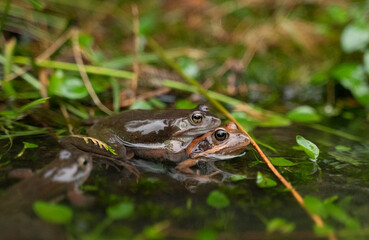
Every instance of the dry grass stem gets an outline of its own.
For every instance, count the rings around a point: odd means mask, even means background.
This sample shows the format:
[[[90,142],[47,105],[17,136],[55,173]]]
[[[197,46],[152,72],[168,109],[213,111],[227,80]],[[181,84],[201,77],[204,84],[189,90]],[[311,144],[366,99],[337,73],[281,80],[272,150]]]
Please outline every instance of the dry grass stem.
[[[133,70],[135,74],[135,75],[131,82],[132,90],[135,91],[137,90],[138,83],[139,69],[139,61],[138,57],[139,51],[139,15],[138,8],[136,4],[132,4],[131,9],[132,7],[133,23],[134,43],[134,53]]]
[[[86,72],[82,58],[78,37],[79,36],[78,31],[76,28],[73,32],[72,38],[73,46],[73,51],[74,55],[80,74],[85,85],[93,101],[99,109],[106,113],[106,114],[111,115],[114,113],[104,105],[102,103],[94,90]]]

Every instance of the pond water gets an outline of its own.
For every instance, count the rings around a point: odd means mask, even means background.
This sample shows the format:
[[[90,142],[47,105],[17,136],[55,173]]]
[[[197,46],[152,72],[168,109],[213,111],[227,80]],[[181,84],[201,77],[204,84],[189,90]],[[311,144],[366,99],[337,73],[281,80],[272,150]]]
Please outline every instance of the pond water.
[[[73,220],[61,225],[50,224],[40,220],[33,211],[26,211],[23,215],[7,218],[7,231],[15,231],[22,222],[22,230],[40,234],[57,234],[62,239],[68,236],[79,239],[300,239],[315,239],[319,238],[314,232],[314,224],[307,214],[261,160],[250,147],[245,156],[215,163],[218,168],[229,173],[244,175],[246,179],[235,181],[229,180],[214,182],[193,178],[186,178],[180,174],[176,174],[171,165],[153,163],[142,161],[136,161],[140,170],[140,179],[123,171],[119,172],[112,168],[95,165],[88,180],[82,185],[83,194],[95,197],[94,206],[83,208],[75,207],[66,198],[59,203],[67,206],[73,210]],[[278,128],[258,128],[252,131],[254,137],[263,143],[273,147],[276,151],[263,147],[268,157],[282,157],[291,161],[296,165],[285,167],[277,167],[283,176],[292,183],[302,196],[310,195],[322,200],[330,198],[338,210],[326,214],[325,220],[345,238],[357,227],[364,232],[369,221],[369,167],[369,147],[367,137],[368,124],[361,120],[351,121],[338,119],[324,124],[333,129],[351,133],[363,141],[355,141],[321,130],[314,126],[296,124],[288,127]],[[30,167],[35,170],[52,161],[59,150],[57,143],[49,136],[39,136],[30,138],[16,138],[11,149],[1,161],[12,159],[11,163],[0,168],[0,189],[4,190],[18,181],[6,177],[11,169]],[[320,148],[320,154],[317,161],[311,161],[303,151],[294,149],[296,142],[296,135],[301,135],[313,142]],[[135,209],[117,220],[108,217],[107,209],[121,203]],[[268,188],[259,188],[256,181],[258,171],[276,181],[278,186]],[[36,143],[41,147],[27,150],[22,157],[13,159],[20,151],[23,145],[22,140]],[[210,195],[221,192],[220,200],[224,206],[213,206]],[[280,227],[278,232],[268,233],[267,229],[273,229],[273,222]],[[351,226],[342,218],[351,219],[355,226]],[[280,221],[275,218],[285,219]]]

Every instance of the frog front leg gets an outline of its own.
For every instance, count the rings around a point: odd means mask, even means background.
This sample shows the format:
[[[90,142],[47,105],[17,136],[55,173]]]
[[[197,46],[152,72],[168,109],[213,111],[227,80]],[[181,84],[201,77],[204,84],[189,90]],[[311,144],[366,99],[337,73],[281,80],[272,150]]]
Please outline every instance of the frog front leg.
[[[204,158],[198,158],[194,159],[188,159],[178,164],[175,168],[179,172],[195,176],[195,178],[201,178],[203,181],[204,179],[212,182],[219,182],[216,180],[211,178],[216,175],[217,175],[222,172],[222,171],[217,168],[214,169],[217,170],[209,174],[203,175],[200,174],[199,170],[197,171],[196,172],[191,169],[191,167],[196,165],[200,162],[204,162],[208,164],[209,163],[208,159]]]
[[[183,161],[176,166],[175,169],[176,170],[183,173],[190,174],[195,174],[191,167],[196,165],[198,162],[198,160],[196,159],[188,159],[184,161]]]
[[[78,189],[74,189],[67,192],[67,196],[69,200],[74,206],[81,207],[87,207],[92,206],[95,201],[95,198],[92,196],[85,195]]]

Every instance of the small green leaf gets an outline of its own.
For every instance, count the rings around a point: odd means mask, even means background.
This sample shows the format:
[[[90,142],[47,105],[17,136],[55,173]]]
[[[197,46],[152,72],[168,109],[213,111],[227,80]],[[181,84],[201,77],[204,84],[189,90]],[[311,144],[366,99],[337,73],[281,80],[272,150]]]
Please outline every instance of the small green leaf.
[[[315,144],[301,136],[297,135],[299,136],[296,136],[296,140],[298,144],[302,147],[305,152],[311,159],[315,160],[318,158],[319,154],[319,149]]]
[[[107,210],[107,214],[110,218],[115,219],[123,219],[128,217],[133,213],[134,209],[134,204],[131,202],[121,202],[121,203],[111,206],[109,206]]]
[[[33,204],[33,209],[36,214],[41,218],[49,222],[60,224],[64,224],[70,222],[73,216],[73,212],[69,207],[64,205],[46,202],[40,201],[38,201]]]
[[[308,211],[319,216],[323,217],[323,218],[327,217],[327,213],[324,205],[322,201],[315,197],[307,195],[306,197],[305,195],[304,202],[306,207]]]
[[[245,179],[248,177],[246,175],[236,174],[235,174],[231,176],[231,181],[240,181]]]
[[[327,236],[332,233],[334,232],[334,230],[331,226],[327,225],[321,226],[314,225],[314,232],[319,236]]]
[[[273,180],[264,176],[259,172],[257,173],[257,177],[256,181],[257,185],[261,188],[268,188],[273,187],[277,185],[277,183]]]
[[[360,164],[360,162],[349,154],[350,153],[334,152],[329,152],[330,155],[334,157],[338,161],[346,163],[349,163],[355,166],[359,166]]]
[[[267,232],[272,233],[270,232],[275,232],[288,233],[293,231],[295,227],[295,225],[296,224],[287,222],[285,219],[279,218],[275,218],[267,222]]]
[[[141,100],[138,100],[134,102],[130,107],[130,109],[143,109],[152,110],[153,108],[151,104],[149,102]]]
[[[192,102],[188,99],[180,99],[178,100],[177,100],[175,104],[177,109],[192,109],[196,107],[198,105]]]
[[[89,34],[80,34],[79,37],[79,44],[81,47],[90,48],[92,47],[93,41],[94,40],[92,36]]]
[[[59,96],[70,99],[80,99],[85,97],[88,96],[88,92],[83,82],[80,78],[74,77],[69,77],[64,75],[63,71],[59,70],[57,70],[50,78],[50,84],[48,89],[50,93],[51,94]]]
[[[341,145],[337,145],[336,147],[335,145],[335,149],[338,151],[349,151],[352,149],[349,147]]]
[[[296,165],[296,163],[294,163],[284,158],[280,157],[276,158],[272,158],[271,161],[274,166],[279,166],[283,167],[292,166]]]
[[[314,108],[304,105],[305,106],[300,106],[290,111],[287,115],[288,118],[293,121],[298,122],[317,122],[320,120],[320,116],[319,115]]]
[[[208,205],[209,205],[215,208],[219,208],[217,209],[228,207],[230,203],[229,200],[226,195],[221,192],[217,190],[213,190],[208,196],[207,201]]]
[[[348,9],[343,6],[338,5],[340,4],[335,4],[327,7],[327,12],[329,16],[333,21],[337,23],[342,24],[348,21]]]
[[[22,150],[21,151],[16,157],[18,158],[22,156],[26,150],[26,149],[37,148],[38,146],[39,145],[27,142],[23,142],[24,145]]]
[[[258,120],[256,122],[258,126],[267,127],[280,127],[287,126],[291,124],[291,122],[289,119],[282,115],[273,113],[274,114],[268,114],[267,118],[266,119],[262,121]]]
[[[369,30],[367,26],[363,26],[355,24],[351,24],[347,26],[346,26],[342,33],[341,38],[341,45],[343,50],[347,53],[349,53],[360,50],[364,50],[369,42]]]
[[[166,104],[156,98],[150,98],[149,101],[151,105],[155,106],[155,107],[160,109],[164,109],[166,108]]]
[[[35,106],[45,103],[50,97],[45,97],[47,98],[41,98],[33,101],[25,105],[20,108],[19,113],[22,113]]]
[[[197,65],[196,61],[190,58],[179,58],[177,62],[178,64],[182,69],[185,74],[191,77],[195,78],[199,77],[200,74],[199,69]]]
[[[35,9],[39,10],[43,10],[45,6],[45,5],[42,1],[36,0],[28,0],[28,2],[32,4]]]
[[[217,237],[217,233],[215,231],[208,229],[203,229],[201,230],[197,233],[196,240],[214,240],[218,239]]]
[[[155,31],[156,26],[158,23],[158,18],[156,12],[151,12],[151,13],[141,16],[139,20],[139,34],[142,35],[149,35]]]
[[[369,86],[367,83],[365,75],[364,67],[361,65],[353,63],[346,63],[338,66],[333,70],[333,76],[346,88],[350,90],[353,95],[361,104],[365,106],[369,105]]]

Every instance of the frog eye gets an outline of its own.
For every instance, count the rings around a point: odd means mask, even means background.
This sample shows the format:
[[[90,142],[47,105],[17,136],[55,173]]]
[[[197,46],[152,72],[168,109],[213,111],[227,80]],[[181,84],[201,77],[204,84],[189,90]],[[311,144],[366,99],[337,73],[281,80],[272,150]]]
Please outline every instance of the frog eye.
[[[214,137],[215,135],[216,140],[221,141],[223,141],[228,138],[228,132],[223,129],[219,129],[214,132]]]
[[[203,115],[200,113],[194,113],[191,118],[194,123],[201,123],[203,119]]]
[[[87,156],[81,156],[78,158],[78,162],[79,166],[84,167],[88,165],[88,160]]]

